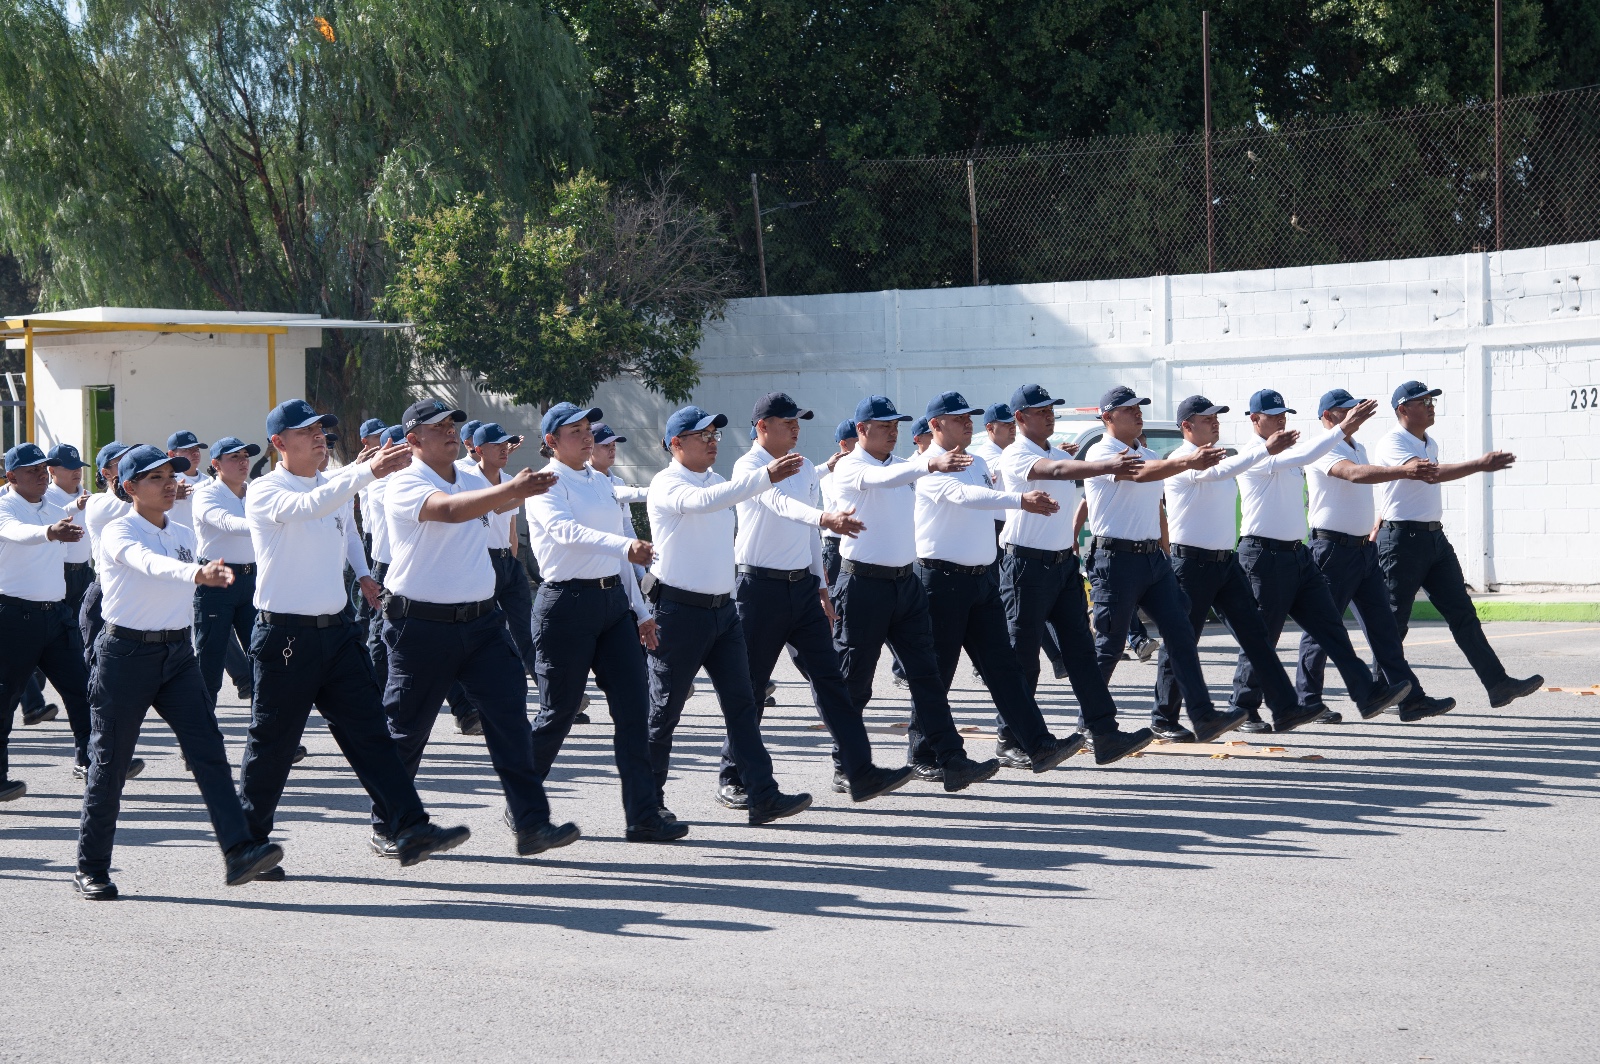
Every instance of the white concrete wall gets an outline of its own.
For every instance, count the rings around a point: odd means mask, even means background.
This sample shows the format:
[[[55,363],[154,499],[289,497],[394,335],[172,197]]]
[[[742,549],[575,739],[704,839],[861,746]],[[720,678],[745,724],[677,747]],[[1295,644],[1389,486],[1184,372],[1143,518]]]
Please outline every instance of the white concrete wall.
[[[1600,455],[1600,390],[1571,408],[1581,389],[1600,389],[1600,242],[1487,254],[1206,275],[741,300],[707,333],[695,402],[732,420],[719,465],[724,471],[743,448],[751,404],[763,392],[784,389],[819,415],[802,433],[802,449],[815,460],[832,453],[832,427],[868,392],[885,393],[914,415],[940,390],[959,389],[976,405],[1005,399],[1023,382],[1039,382],[1073,406],[1090,406],[1113,383],[1126,383],[1155,399],[1150,416],[1169,419],[1179,399],[1198,391],[1235,409],[1225,421],[1225,442],[1238,443],[1248,428],[1242,413],[1250,393],[1266,385],[1280,389],[1301,413],[1290,425],[1310,429],[1317,397],[1334,386],[1386,401],[1399,382],[1416,377],[1443,389],[1435,434],[1446,462],[1501,448],[1520,455],[1512,470],[1446,485],[1446,522],[1472,585],[1600,585],[1600,496],[1592,490],[1594,459]],[[603,386],[594,401],[631,442],[620,449],[619,468],[640,483],[663,463],[658,436],[671,406],[630,380]],[[514,431],[536,431],[536,412],[477,396]],[[1370,439],[1393,424],[1387,410],[1364,432]]]

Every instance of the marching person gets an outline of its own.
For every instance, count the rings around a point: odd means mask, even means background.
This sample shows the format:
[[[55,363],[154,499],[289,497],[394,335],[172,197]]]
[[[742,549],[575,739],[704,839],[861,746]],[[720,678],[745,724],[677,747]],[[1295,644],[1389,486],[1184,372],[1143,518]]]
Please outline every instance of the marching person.
[[[508,803],[504,818],[514,835],[517,854],[529,856],[576,841],[581,835],[575,823],[555,825],[534,756],[534,744],[527,712],[527,675],[506,627],[506,617],[495,596],[497,577],[489,552],[490,514],[515,511],[525,499],[546,491],[556,477],[526,469],[492,487],[478,472],[467,472],[456,464],[459,442],[456,427],[466,416],[436,399],[414,402],[402,419],[413,461],[393,475],[383,497],[394,560],[387,571],[384,640],[389,652],[389,678],[383,705],[405,769],[414,777],[446,694],[457,682],[479,714],[490,759]],[[382,835],[392,813],[381,800],[374,800],[374,847],[387,857],[399,847]]]
[[[726,417],[689,405],[670,415],[662,441],[674,460],[651,480],[647,503],[657,557],[650,571],[656,580],[648,595],[655,606],[656,646],[648,651],[650,691],[650,755],[661,809],[666,810],[664,791],[669,772],[673,735],[697,674],[704,667],[712,683],[724,718],[731,755],[745,789],[747,819],[753,826],[800,814],[812,804],[811,794],[783,794],[774,778],[771,759],[760,735],[760,704],[752,687],[749,653],[733,594],[736,580],[733,506],[801,472],[805,458],[793,452],[727,481],[712,470]]]
[[[851,512],[818,510],[821,500],[815,466],[803,459],[798,473],[737,504],[735,605],[747,647],[752,690],[765,690],[783,647],[792,646],[812,686],[818,710],[834,741],[834,790],[862,803],[897,789],[911,779],[911,768],[882,769],[872,763],[870,744],[861,715],[851,699],[831,637],[832,607],[824,582],[820,529],[852,537],[863,527]],[[759,441],[734,464],[735,482],[757,473],[795,450],[802,420],[814,418],[785,393],[775,392],[758,399],[751,416]],[[716,801],[731,809],[748,808],[748,797],[732,753],[731,743],[725,741]]]
[[[371,519],[371,574],[380,587],[384,586],[388,568],[392,560],[387,521],[383,506],[383,497],[388,478],[372,479],[358,494],[363,513]],[[383,621],[381,609],[374,609],[365,634],[367,652],[380,693],[387,687],[388,653],[381,636]],[[378,434],[378,445],[380,449],[404,444],[403,426],[393,425]]]
[[[1001,536],[1000,591],[1008,634],[1027,692],[1037,692],[1040,651],[1054,630],[1065,675],[1078,702],[1084,727],[1093,738],[1096,763],[1106,765],[1146,747],[1152,740],[1149,730],[1119,731],[1116,706],[1096,659],[1073,526],[1065,514],[1079,508],[1077,482],[1135,473],[1143,469],[1144,459],[1134,454],[1119,454],[1095,461],[1080,460],[1049,445],[1056,423],[1055,407],[1065,403],[1037,384],[1025,384],[1014,391],[1009,405],[1017,427],[1016,440],[1001,453],[1000,482],[1009,493],[1044,492],[1059,508],[1051,515],[1015,508],[1009,511]],[[997,747],[1003,762],[1013,767],[1026,767],[1026,755],[1001,719]]]
[[[688,835],[689,826],[664,816],[648,749],[649,694],[644,650],[656,644],[656,624],[639,590],[635,566],[648,564],[654,556],[651,544],[635,538],[618,502],[612,480],[593,465],[594,429],[602,410],[563,402],[552,406],[541,419],[542,453],[552,459],[544,471],[557,477],[550,489],[525,503],[531,544],[544,579],[534,596],[533,625],[540,708],[533,725],[534,758],[540,779],[545,779],[585,700],[584,691],[591,670],[605,693],[612,721],[614,758],[620,779],[628,842],[669,842]]]
[[[79,525],[89,496],[84,486],[82,469],[88,468],[75,446],[57,443],[46,455],[50,484],[45,493],[45,500],[61,508]],[[64,571],[66,587],[65,603],[75,628],[85,593],[94,576],[91,564],[91,548],[86,536],[72,542],[63,542]],[[59,711],[55,703],[45,705],[42,689],[45,679],[40,669],[36,669],[26,688],[22,701],[24,725],[33,725],[54,719]],[[83,735],[87,736],[88,720],[86,714],[81,721]]]
[[[835,612],[834,634],[843,672],[858,713],[871,700],[874,672],[886,643],[905,667],[914,724],[932,755],[933,765],[917,773],[920,778],[940,779],[946,792],[955,792],[996,775],[999,760],[976,761],[968,757],[952,717],[935,650],[926,590],[913,571],[917,554],[914,482],[932,473],[961,472],[973,463],[971,456],[959,453],[922,454],[908,461],[894,455],[900,421],[909,421],[886,396],[872,395],[861,400],[855,412],[858,446],[837,461],[833,473],[835,498],[841,510],[852,511],[864,526],[854,538],[841,540],[841,572],[831,594]]]
[[[1017,435],[1016,417],[1008,403],[997,402],[982,410],[984,435],[976,437],[966,452],[983,461],[989,472],[990,486],[1000,490],[1001,486],[1000,466],[1003,452],[1014,443]],[[1004,525],[1004,518],[997,520],[997,530]]]
[[[503,611],[518,654],[529,676],[536,676],[536,659],[531,630],[532,590],[527,570],[517,558],[515,533],[517,506],[505,511],[494,510],[487,514],[489,554],[496,576],[494,597]],[[475,471],[493,488],[507,479],[504,471],[510,456],[523,442],[523,436],[509,434],[499,423],[488,422],[480,424],[473,434],[473,447],[478,459]]]
[[[345,505],[366,483],[388,477],[411,462],[410,451],[392,444],[327,476],[320,472],[327,455],[325,429],[338,424],[334,415],[319,415],[304,399],[283,402],[269,413],[265,426],[280,463],[249,486],[245,508],[257,561],[256,620],[250,649],[256,675],[252,717],[241,768],[240,793],[253,840],[267,841],[311,708],[315,706],[376,807],[384,808],[383,843],[406,867],[461,844],[471,835],[467,827],[441,828],[431,822],[386,724],[381,698],[356,626],[348,613],[343,573],[348,551],[343,525]]]
[[[1398,678],[1378,684],[1354,650],[1325,578],[1303,543],[1306,532],[1304,468],[1331,450],[1343,437],[1356,431],[1377,410],[1377,403],[1369,399],[1350,408],[1340,423],[1280,453],[1258,458],[1240,473],[1241,515],[1238,560],[1248,578],[1270,643],[1275,647],[1286,618],[1291,618],[1323,647],[1335,663],[1362,718],[1370,719],[1402,701],[1413,689],[1410,679]],[[1240,451],[1266,450],[1266,441],[1285,427],[1288,409],[1280,392],[1263,388],[1250,397],[1250,418],[1256,439]],[[1241,652],[1234,676],[1233,704],[1248,711],[1251,720],[1245,730],[1266,731],[1272,728],[1260,719],[1261,692],[1248,656]]]
[[[5,480],[9,489],[0,496],[0,642],[6,648],[0,662],[0,801],[9,801],[26,794],[26,783],[9,778],[9,740],[15,708],[23,689],[40,669],[63,699],[74,738],[76,768],[82,773],[88,764],[91,723],[87,691],[88,676],[75,619],[70,611],[68,582],[63,560],[67,547],[81,542],[85,530],[73,521],[73,514],[48,498],[48,456],[36,445],[24,442],[5,452]]]
[[[181,430],[172,434],[167,441],[167,453],[170,457],[181,458],[189,463],[188,471],[177,475],[177,501],[168,517],[192,527],[192,515],[193,493],[205,478],[200,472],[202,453],[207,447],[192,431]]]
[[[361,537],[369,571],[381,588],[381,581],[374,571],[375,561],[372,554],[372,541],[375,530],[373,516],[367,505],[368,489],[364,488],[357,494],[355,503],[360,525]],[[381,446],[381,436],[387,425],[381,418],[367,418],[360,426],[360,452],[374,451]],[[364,629],[369,628],[377,611],[376,607],[369,605],[363,595],[357,603],[356,624]]]
[[[85,538],[89,541],[96,577],[86,589],[79,615],[80,634],[88,667],[92,670],[96,642],[103,623],[100,605],[101,585],[98,576],[105,568],[99,553],[99,540],[101,532],[111,521],[132,511],[131,505],[119,498],[115,490],[117,461],[130,447],[116,440],[103,446],[97,454],[95,463],[97,484],[102,490],[91,495],[84,509]]]
[[[629,485],[613,471],[617,456],[616,445],[627,442],[627,438],[619,435],[605,422],[597,422],[593,425],[594,451],[589,464],[598,472],[610,479],[619,504],[626,514],[631,503],[646,503],[649,488]]]
[[[1320,716],[1325,710],[1319,695],[1299,701],[1264,625],[1257,602],[1236,556],[1237,479],[1242,472],[1296,444],[1300,434],[1290,430],[1277,430],[1260,447],[1248,448],[1207,468],[1183,470],[1164,480],[1164,496],[1171,543],[1169,551],[1171,569],[1188,602],[1188,617],[1196,640],[1201,635],[1208,613],[1215,608],[1253,668],[1273,717],[1272,730],[1285,733]],[[1220,437],[1219,417],[1230,409],[1194,394],[1179,403],[1176,416],[1185,440],[1168,458],[1181,461],[1204,447],[1215,447]],[[1159,657],[1151,728],[1159,738],[1191,743],[1196,737],[1179,722],[1180,691],[1166,650]]]
[[[245,646],[250,645],[255,616],[254,600],[256,581],[255,552],[245,514],[245,501],[250,461],[262,448],[228,435],[209,446],[210,460],[217,476],[204,478],[193,493],[192,520],[201,565],[218,559],[227,565],[234,579],[224,585],[199,585],[194,592],[195,651],[199,668],[214,709],[221,687],[226,653],[233,635]]]
[[[996,753],[1039,774],[1055,767],[1081,749],[1085,740],[1079,733],[1059,740],[1050,733],[1032,692],[1028,690],[1007,635],[1005,614],[994,569],[996,554],[991,514],[1009,509],[1050,517],[1061,508],[1046,490],[995,491],[987,464],[977,456],[966,469],[921,477],[915,484],[915,533],[918,576],[925,590],[936,658],[943,688],[947,694],[964,648],[993,699],[1010,744],[999,746]],[[934,439],[926,453],[933,460],[946,453],[962,453],[972,434],[971,415],[982,412],[957,392],[944,392],[929,402],[926,413]],[[925,778],[933,773],[933,748],[924,742],[914,715],[908,736],[912,764],[921,766]]]
[[[1402,721],[1412,722],[1448,712],[1456,705],[1454,698],[1429,698],[1407,660],[1371,535],[1376,523],[1373,485],[1400,480],[1427,480],[1437,473],[1437,464],[1428,460],[1398,467],[1371,464],[1364,446],[1353,437],[1357,427],[1350,427],[1329,452],[1307,467],[1311,558],[1327,580],[1337,614],[1351,608],[1385,677],[1409,679],[1413,690],[1397,708]],[[1302,702],[1320,702],[1327,655],[1308,632],[1301,635],[1297,684]],[[1332,389],[1318,403],[1318,413],[1324,427],[1342,426],[1358,401],[1345,389]]]
[[[1201,667],[1186,598],[1161,547],[1162,481],[1184,471],[1209,469],[1225,457],[1222,449],[1212,446],[1200,447],[1181,459],[1161,459],[1153,450],[1137,443],[1143,432],[1142,406],[1150,403],[1125,386],[1115,386],[1102,396],[1098,407],[1107,431],[1086,456],[1090,460],[1111,460],[1130,453],[1144,462],[1135,473],[1085,480],[1091,533],[1089,571],[1093,592],[1096,654],[1103,677],[1108,681],[1121,657],[1133,613],[1142,607],[1158,626],[1188,710],[1196,741],[1209,742],[1239,726],[1247,718],[1244,709],[1222,712],[1213,707]]]
[[[196,562],[194,532],[169,516],[177,495],[177,477],[188,470],[188,459],[169,456],[154,446],[140,445],[127,450],[118,463],[118,489],[132,510],[105,527],[100,544],[103,628],[90,689],[90,763],[82,808],[74,885],[86,900],[114,900],[119,892],[109,876],[115,834],[127,769],[147,711],[153,707],[172,729],[203,798],[225,861],[225,881],[230,887],[247,883],[277,866],[284,855],[279,845],[253,838],[234,785],[221,734],[194,655],[190,632],[194,586],[226,587],[233,575],[220,559],[202,566]]]
[[[920,455],[926,452],[932,441],[932,435],[928,420],[925,416],[919,416],[913,422],[910,431],[915,452]]]
[[[834,489],[833,471],[839,461],[857,447],[859,437],[854,420],[847,419],[840,422],[835,431],[836,452],[826,464],[825,471],[821,472],[818,479],[819,496],[822,509],[827,512],[840,512],[842,508],[838,505]],[[842,558],[840,551],[841,534],[824,527],[821,534],[822,544],[824,587],[830,589],[836,585]]]
[[[1516,460],[1512,453],[1492,451],[1468,462],[1438,464],[1438,444],[1428,433],[1435,420],[1434,399],[1443,392],[1409,380],[1394,391],[1391,402],[1400,425],[1380,439],[1373,452],[1380,466],[1409,466],[1435,462],[1433,477],[1390,481],[1377,486],[1378,533],[1377,552],[1402,641],[1406,634],[1417,590],[1427,590],[1430,602],[1446,620],[1452,636],[1488,693],[1491,707],[1500,708],[1539,689],[1545,683],[1541,674],[1519,679],[1509,676],[1487,639],[1470,598],[1457,556],[1442,529],[1442,484],[1480,473],[1488,474],[1509,468]],[[1385,668],[1384,679],[1393,680]]]

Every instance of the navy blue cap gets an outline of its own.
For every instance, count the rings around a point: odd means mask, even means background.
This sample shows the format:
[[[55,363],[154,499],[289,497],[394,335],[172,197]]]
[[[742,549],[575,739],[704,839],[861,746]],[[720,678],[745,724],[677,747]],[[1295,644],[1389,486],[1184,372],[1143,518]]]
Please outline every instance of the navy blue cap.
[[[480,447],[486,444],[511,443],[516,444],[522,442],[523,436],[507,433],[499,423],[481,423],[473,434],[472,441],[474,445]]]
[[[309,403],[303,399],[292,399],[281,403],[270,412],[266,419],[266,429],[268,436],[276,435],[286,430],[301,428],[320,423],[325,428],[332,428],[338,424],[338,418],[333,414],[317,414]]]
[[[986,408],[983,413],[984,425],[991,424],[1014,423],[1015,416],[1009,404],[1001,402],[997,402]]]
[[[595,444],[610,443],[627,443],[627,438],[619,435],[607,424],[603,422],[597,422],[592,427]]]
[[[104,445],[96,454],[96,469],[101,470],[114,464],[119,457],[128,450],[130,446],[119,441],[114,441]]]
[[[117,470],[119,479],[125,484],[138,475],[160,467],[165,464],[171,464],[175,473],[182,473],[189,470],[190,464],[186,458],[170,456],[152,445],[138,445],[131,448],[119,459]]]
[[[1249,413],[1256,414],[1275,415],[1285,413],[1298,413],[1293,409],[1287,407],[1284,399],[1278,391],[1271,389],[1261,389],[1252,395],[1249,406]]]
[[[1318,417],[1332,409],[1347,409],[1358,405],[1359,400],[1353,397],[1347,390],[1341,388],[1328,391],[1320,399],[1318,405]]]
[[[465,422],[460,429],[460,438],[463,443],[469,445],[475,445],[474,440],[474,435],[477,429],[486,423],[480,420],[474,419]]]
[[[751,423],[768,418],[809,420],[814,417],[813,411],[801,408],[788,394],[781,392],[772,392],[763,396],[754,404]]]
[[[85,468],[86,464],[82,460],[78,449],[72,445],[61,443],[53,446],[47,454],[47,464],[70,470]]]
[[[669,445],[672,438],[683,434],[701,431],[709,427],[721,428],[729,424],[726,415],[719,414],[713,415],[694,405],[688,405],[674,412],[667,420],[663,443]]]
[[[331,447],[339,441],[340,437],[337,433],[331,432],[325,432],[324,436],[326,444]]]
[[[1397,407],[1406,402],[1422,398],[1434,397],[1442,394],[1442,389],[1431,389],[1421,382],[1413,380],[1404,383],[1395,390],[1392,397],[1392,406]]]
[[[451,407],[440,399],[425,399],[417,402],[408,407],[402,416],[401,423],[408,434],[418,426],[442,422],[447,420],[459,423],[466,420],[465,412]]]
[[[846,440],[859,438],[856,422],[850,418],[840,422],[836,429],[835,436],[836,443],[841,443]]]
[[[901,415],[892,401],[887,397],[880,395],[870,395],[859,402],[855,412],[855,422],[880,421],[889,421],[902,422],[912,420],[910,415]]]
[[[1103,414],[1117,408],[1138,405],[1149,405],[1150,399],[1138,397],[1133,389],[1123,385],[1119,385],[1112,388],[1102,395],[1099,404],[1099,411]]]
[[[197,436],[194,432],[187,430],[181,430],[170,435],[166,445],[168,450],[182,449],[194,447],[206,448],[208,445],[199,441]]]
[[[1193,395],[1181,401],[1176,411],[1176,420],[1180,423],[1198,415],[1212,415],[1226,413],[1231,409],[1227,406],[1214,404],[1207,398],[1201,395]]]
[[[362,423],[360,427],[360,436],[363,438],[380,434],[387,425],[382,419],[376,418],[369,418]]]
[[[924,416],[920,416],[913,421],[911,427],[910,432],[913,439],[918,436],[931,433],[931,428],[928,417]]]
[[[569,402],[561,402],[548,409],[541,420],[541,436],[553,435],[561,427],[581,421],[598,422],[604,417],[600,408],[581,407]]]
[[[1024,409],[1048,406],[1060,406],[1065,404],[1065,400],[1052,398],[1048,391],[1039,384],[1026,384],[1015,390],[1008,404],[1013,412]]]
[[[44,451],[35,444],[30,442],[24,442],[13,447],[5,452],[5,471],[8,473],[20,468],[48,464],[48,459]]]
[[[925,419],[930,420],[934,417],[965,414],[970,415],[983,413],[982,409],[971,405],[959,392],[949,391],[940,394],[929,401],[925,410]]]
[[[228,436],[222,438],[210,445],[209,452],[212,459],[216,459],[230,454],[242,451],[250,457],[254,457],[260,454],[261,450],[260,446],[252,443],[246,443],[236,437]]]
[[[405,431],[403,426],[397,424],[384,429],[380,435],[379,446],[392,443],[397,444],[405,442]]]

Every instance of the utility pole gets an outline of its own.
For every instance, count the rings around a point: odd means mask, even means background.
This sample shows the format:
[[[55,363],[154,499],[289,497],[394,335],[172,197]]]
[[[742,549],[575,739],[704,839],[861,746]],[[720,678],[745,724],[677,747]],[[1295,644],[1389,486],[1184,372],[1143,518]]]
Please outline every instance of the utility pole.
[[[762,216],[759,200],[758,177],[753,171],[750,175],[750,181],[754,215],[756,248],[758,257],[761,292],[762,297],[768,296],[768,286],[764,255],[764,248],[762,228]]]
[[[966,162],[967,187],[969,196],[969,209],[971,232],[972,285],[976,287],[980,284],[978,230],[978,221],[976,211],[974,163],[970,158]]]
[[[1212,125],[1211,92],[1209,69],[1210,52],[1209,35],[1209,11],[1202,11],[1202,50],[1204,113],[1204,130],[1205,192],[1207,245],[1207,272],[1215,272],[1214,207],[1212,163]]]

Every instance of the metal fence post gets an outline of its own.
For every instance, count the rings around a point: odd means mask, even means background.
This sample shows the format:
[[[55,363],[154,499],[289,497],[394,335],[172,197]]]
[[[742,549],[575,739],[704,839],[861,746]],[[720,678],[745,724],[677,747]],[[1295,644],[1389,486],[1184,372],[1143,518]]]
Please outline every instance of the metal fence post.
[[[768,287],[764,251],[764,246],[762,228],[762,217],[759,199],[758,179],[756,172],[751,172],[750,178],[755,228],[756,249],[758,257],[761,292],[762,297],[768,296]]]
[[[1202,11],[1202,50],[1204,114],[1204,145],[1207,251],[1207,272],[1215,272],[1214,219],[1214,205],[1212,169],[1211,94],[1209,72],[1210,47],[1209,42],[1209,11]]]
[[[1494,0],[1494,151],[1495,239],[1496,252],[1503,250],[1502,203],[1502,133],[1501,128],[1502,96],[1502,67],[1501,0]]]
[[[977,287],[980,283],[978,231],[978,221],[976,211],[974,161],[968,158],[966,165],[967,186],[969,197],[969,209],[971,229],[972,285]]]

